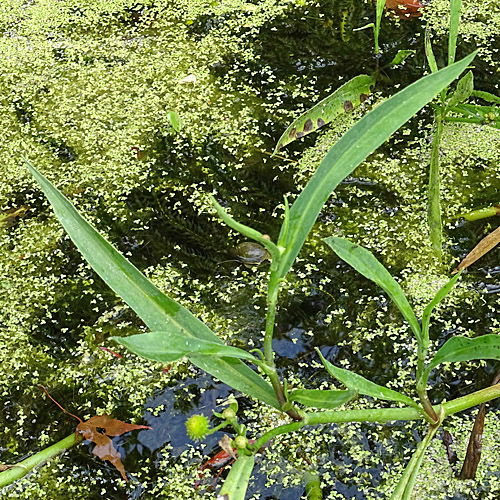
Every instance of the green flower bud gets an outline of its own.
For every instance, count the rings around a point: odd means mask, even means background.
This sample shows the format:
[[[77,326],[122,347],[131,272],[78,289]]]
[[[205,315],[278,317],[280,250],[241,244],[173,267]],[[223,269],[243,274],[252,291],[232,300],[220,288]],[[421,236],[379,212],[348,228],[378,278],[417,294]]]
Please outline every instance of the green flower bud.
[[[192,415],[186,422],[186,428],[187,432],[191,439],[197,440],[201,440],[208,434],[209,430],[209,422],[207,418],[203,415]]]
[[[244,448],[246,447],[248,443],[248,439],[244,436],[236,436],[233,441],[236,448]]]
[[[234,410],[231,408],[225,408],[222,413],[222,417],[227,420],[229,420],[233,418],[235,418],[236,414]]]

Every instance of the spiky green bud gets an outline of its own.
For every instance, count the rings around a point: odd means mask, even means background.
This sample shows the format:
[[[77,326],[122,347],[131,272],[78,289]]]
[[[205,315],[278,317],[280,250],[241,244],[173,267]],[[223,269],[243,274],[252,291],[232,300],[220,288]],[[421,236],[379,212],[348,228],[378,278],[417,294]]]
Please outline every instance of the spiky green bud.
[[[203,415],[198,415],[198,414],[190,417],[186,422],[186,429],[188,434],[190,438],[196,440],[200,440],[204,438],[208,434],[209,430],[209,422],[207,418]]]

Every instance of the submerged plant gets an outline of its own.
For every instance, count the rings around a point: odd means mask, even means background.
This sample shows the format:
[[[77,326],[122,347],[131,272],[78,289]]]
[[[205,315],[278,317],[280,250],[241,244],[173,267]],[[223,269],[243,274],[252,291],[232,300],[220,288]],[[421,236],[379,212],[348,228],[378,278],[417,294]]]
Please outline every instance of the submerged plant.
[[[337,185],[394,132],[465,70],[476,54],[472,54],[461,61],[425,77],[395,95],[366,115],[347,132],[329,151],[308,183],[290,208],[285,198],[285,214],[278,240],[275,244],[258,231],[236,221],[212,198],[213,203],[221,219],[234,229],[263,246],[271,257],[264,342],[261,350],[250,352],[227,345],[206,325],[179,304],[161,292],[136,268],[85,221],[67,199],[41,174],[28,161],[28,168],[40,185],[52,205],[57,216],[76,245],[93,268],[105,281],[141,317],[151,332],[113,339],[142,357],[164,363],[186,358],[194,364],[235,389],[279,410],[289,421],[249,440],[246,427],[237,421],[237,408],[231,407],[218,416],[224,421],[217,428],[228,425],[234,429],[234,439],[221,444],[238,456],[220,492],[221,497],[230,500],[243,500],[257,453],[276,436],[312,425],[356,421],[385,422],[393,420],[422,420],[428,425],[428,431],[409,463],[392,496],[393,500],[409,498],[425,451],[442,422],[448,416],[499,396],[500,389],[497,385],[439,405],[432,405],[427,394],[427,385],[430,372],[440,364],[475,359],[500,359],[500,336],[486,335],[473,339],[458,337],[448,340],[432,358],[428,359],[430,319],[433,309],[449,292],[461,274],[456,275],[440,290],[425,309],[420,323],[399,285],[369,251],[342,238],[330,237],[324,241],[338,256],[385,290],[404,316],[417,340],[416,387],[419,399],[415,400],[402,393],[378,385],[352,372],[335,366],[318,353],[326,370],[345,386],[345,390],[288,389],[287,381],[281,378],[276,369],[272,344],[279,290],[308,235],[323,205]],[[337,409],[358,395],[400,403],[404,407],[352,410]],[[213,431],[203,416],[187,424],[191,435],[200,438]],[[19,467],[0,473],[0,487],[24,474],[25,470]],[[316,497],[320,499],[316,479],[309,482]],[[35,457],[30,457],[30,467],[37,463]],[[61,447],[75,443],[63,440]],[[248,365],[255,365],[257,372]]]

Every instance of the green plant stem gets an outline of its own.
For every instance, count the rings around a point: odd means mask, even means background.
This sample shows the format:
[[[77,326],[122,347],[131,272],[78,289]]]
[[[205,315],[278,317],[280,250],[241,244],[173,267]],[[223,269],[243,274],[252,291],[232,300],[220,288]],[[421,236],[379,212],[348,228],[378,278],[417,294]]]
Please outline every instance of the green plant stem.
[[[434,408],[431,403],[428,397],[427,391],[424,388],[422,391],[418,391],[419,397],[423,407],[427,415],[430,417],[431,423],[435,425],[435,424],[439,422],[439,419]]]
[[[462,397],[442,404],[446,416],[451,415],[494,399],[500,396],[500,384],[495,385]]]
[[[274,269],[271,274],[268,290],[265,334],[264,341],[264,356],[266,367],[266,371],[269,377],[279,403],[282,408],[287,402],[283,385],[276,371],[274,360],[274,352],[272,348],[272,343],[276,312],[276,307],[279,291],[280,281],[277,277],[277,274]],[[302,418],[296,409],[293,407],[285,412],[294,420],[301,420]]]
[[[337,423],[358,421],[375,422],[382,423],[399,420],[403,421],[420,420],[425,417],[415,408],[406,407],[406,408],[372,409],[363,410],[329,411],[308,413],[306,419],[277,427],[267,432],[254,442],[252,449],[257,450],[278,435],[299,430],[307,425],[314,425],[326,423]],[[0,488],[8,485],[22,477],[35,467],[54,457],[77,444],[81,441],[72,433],[64,439],[16,464],[22,467],[14,467],[0,473]],[[500,384],[495,385],[443,404],[444,414],[448,416],[489,401],[500,396]],[[439,412],[439,406],[435,405],[434,410]]]
[[[268,289],[266,320],[264,343],[264,356],[267,369],[267,373],[269,377],[279,403],[282,407],[286,404],[286,399],[283,387],[275,368],[274,357],[274,353],[272,347],[272,343],[276,312],[276,307],[279,289],[279,283],[274,272],[272,271]]]
[[[479,124],[483,124],[484,122],[484,118],[471,118],[451,117],[448,116],[444,118],[446,122],[468,123]]]
[[[428,220],[430,232],[431,244],[436,254],[441,258],[442,252],[442,226],[440,200],[440,185],[439,162],[439,151],[443,129],[443,111],[441,110],[436,112],[435,116],[436,124],[436,129],[433,140],[430,165],[428,192]]]
[[[417,361],[417,365],[416,376],[417,381],[421,380],[421,378],[425,368],[425,360],[427,355],[428,347],[428,332],[423,331],[423,342],[427,345],[423,345],[420,342],[418,346]]]
[[[406,421],[421,420],[425,418],[417,409],[409,407],[403,408],[374,409],[358,410],[337,410],[307,413],[305,419],[301,421],[283,425],[270,430],[257,439],[253,445],[253,449],[257,450],[264,446],[268,441],[281,434],[297,431],[307,425],[313,425],[329,423],[366,422],[371,422],[384,423],[397,420]],[[444,413],[443,418],[496,398],[500,396],[500,384],[495,385],[449,402],[443,403],[442,406]],[[440,410],[440,405],[433,405],[433,411],[437,414]],[[435,421],[439,421],[438,417]]]
[[[7,486],[25,475],[35,467],[40,465],[63,452],[67,449],[83,441],[73,433],[64,439],[16,464],[11,468],[0,473],[0,488]]]
[[[270,368],[274,368],[274,353],[272,347],[272,343],[276,312],[276,307],[279,290],[279,281],[275,272],[272,271],[268,288],[266,320],[264,343],[264,356],[266,363]]]

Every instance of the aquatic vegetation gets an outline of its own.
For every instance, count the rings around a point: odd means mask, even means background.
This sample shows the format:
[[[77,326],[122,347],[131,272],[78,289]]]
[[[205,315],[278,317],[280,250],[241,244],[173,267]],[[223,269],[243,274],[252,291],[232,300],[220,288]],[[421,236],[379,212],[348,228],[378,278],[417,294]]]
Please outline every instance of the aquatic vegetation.
[[[315,131],[332,121],[339,114],[353,110],[367,99],[375,83],[375,77],[366,75],[359,75],[344,84],[327,97],[293,121],[287,128],[278,141],[274,153],[275,154],[283,147],[295,140]]]
[[[27,217],[11,219],[2,234],[1,267],[2,304],[1,363],[5,370],[0,386],[3,406],[2,460],[7,464],[47,446],[71,431],[71,420],[52,428],[53,412],[33,397],[40,381],[68,397],[89,416],[103,411],[136,422],[169,413],[172,422],[183,422],[200,403],[195,383],[184,393],[181,376],[203,381],[211,379],[186,362],[174,362],[162,368],[108,343],[109,335],[124,336],[138,332],[138,319],[88,267],[60,227],[19,159],[19,151],[29,152],[30,158],[91,222],[158,287],[203,320],[225,343],[248,350],[260,346],[268,262],[251,270],[233,263],[215,267],[244,238],[218,222],[208,205],[210,191],[240,221],[271,234],[276,242],[283,191],[292,202],[331,146],[366,110],[340,114],[332,124],[281,152],[290,164],[261,156],[262,148],[270,154],[281,132],[295,117],[353,76],[367,71],[373,40],[357,32],[339,53],[338,17],[327,43],[318,43],[314,26],[295,2],[230,2],[154,2],[162,8],[140,11],[144,24],[122,10],[127,2],[114,2],[114,14],[100,15],[111,2],[78,2],[84,7],[73,22],[53,11],[45,23],[40,7],[56,3],[4,1],[2,78],[2,213],[28,206]],[[286,374],[290,390],[304,389],[303,380],[333,390],[337,384],[319,369],[313,347],[319,345],[328,360],[410,395],[413,341],[384,294],[328,253],[320,238],[339,233],[371,249],[398,279],[413,306],[424,306],[429,290],[445,279],[434,265],[426,240],[422,160],[428,156],[428,116],[425,112],[416,117],[338,187],[328,202],[280,291],[280,312],[275,334],[278,371]],[[317,427],[276,440],[254,470],[253,493],[262,492],[267,472],[272,482],[264,495],[279,497],[279,490],[294,485],[298,498],[303,470],[294,455],[306,438],[316,452],[307,457],[320,472],[330,496],[359,495],[372,499],[391,489],[394,475],[401,473],[399,444],[413,445],[412,423],[388,430],[388,426],[351,424]],[[145,486],[144,496],[189,498],[198,465],[216,452],[213,436],[195,447],[186,436],[171,449],[169,439],[157,439],[153,458],[145,450],[139,462],[133,438],[126,452],[126,466],[135,480],[125,486],[116,471],[77,448],[3,492],[8,498],[42,498],[42,487],[53,498],[88,498],[104,488],[116,488],[124,495],[136,495],[137,480]],[[495,140],[491,131],[449,123],[444,133],[442,206],[450,216],[495,202]],[[434,335],[476,335],[496,329],[495,262],[492,257],[462,280],[435,316]],[[434,372],[432,398],[459,391],[459,380],[476,380],[476,389],[484,386],[488,365],[469,363],[461,368],[446,364],[446,374]],[[448,220],[445,248],[450,270],[488,227]],[[411,47],[421,46],[420,22],[399,23],[394,19],[382,34],[383,55],[390,57],[415,34]],[[249,436],[278,425],[276,410],[262,407],[257,415],[251,401],[242,397]],[[402,72],[387,71],[395,84],[414,80],[423,57],[419,50]],[[186,122],[181,134],[174,134],[165,112],[174,108]],[[489,462],[476,485],[490,498],[488,472],[495,479],[496,464]],[[282,27],[307,34],[298,48],[288,42]],[[360,465],[349,477],[329,454]],[[470,421],[467,415],[446,420],[448,430],[461,429]],[[4,7],[16,3],[27,6],[19,23]],[[179,406],[162,405],[156,400],[158,393],[177,399]],[[26,23],[30,25],[30,52],[22,52]],[[215,382],[207,393],[220,397],[228,388]],[[280,40],[279,58],[268,56],[274,46],[269,37]],[[481,142],[492,144],[486,153],[470,146]],[[377,89],[385,95],[395,92],[381,81]],[[196,75],[196,83],[174,85],[190,75]],[[121,359],[99,348],[105,345],[122,354]],[[65,146],[77,155],[66,164]],[[475,77],[484,83],[487,72],[476,71]],[[351,401],[348,408],[358,408],[367,402]],[[307,1],[307,8],[316,16],[315,2]],[[44,139],[54,134],[62,147]],[[375,107],[383,100],[377,93],[371,101]],[[81,91],[88,81],[96,92]],[[380,350],[391,363],[380,363]],[[366,14],[350,10],[355,19]],[[395,349],[387,351],[386,337]],[[376,445],[385,455],[376,457]]]
[[[485,123],[498,127],[500,123],[496,109],[496,104],[500,103],[500,98],[486,92],[474,91],[473,73],[470,71],[460,79],[455,90],[451,94],[447,87],[441,92],[439,104],[435,105],[435,128],[430,163],[428,195],[428,219],[431,243],[437,255],[442,257],[442,223],[440,193],[440,148],[443,131],[444,122],[451,121],[466,123]],[[455,57],[460,21],[461,0],[451,0],[450,5],[450,21],[448,51],[448,64],[453,64]],[[427,30],[425,44],[426,54],[430,70],[434,72],[439,70],[434,56],[430,38],[430,34]],[[491,106],[472,105],[465,102],[472,96],[479,97],[494,104]]]
[[[500,339],[495,335],[486,335],[473,339],[454,337],[444,344],[431,360],[427,361],[430,319],[433,309],[449,292],[459,277],[455,276],[439,291],[424,311],[420,325],[399,285],[369,251],[342,238],[331,237],[324,241],[345,261],[385,290],[398,307],[410,326],[418,343],[416,379],[419,402],[391,389],[385,388],[349,371],[336,367],[320,354],[320,358],[328,372],[345,386],[347,390],[288,390],[286,381],[281,380],[276,370],[272,343],[279,290],[330,192],[371,152],[463,71],[472,60],[474,54],[461,61],[426,77],[400,92],[370,112],[345,134],[331,149],[291,208],[285,200],[285,215],[280,235],[276,244],[254,229],[237,222],[212,198],[218,214],[229,226],[264,246],[271,255],[271,271],[268,288],[265,338],[262,351],[256,351],[258,356],[241,349],[225,345],[209,328],[176,302],[164,295],[87,223],[61,193],[28,162],[29,169],[43,189],[61,222],[81,252],[96,271],[142,318],[152,332],[113,338],[135,353],[148,359],[167,362],[186,357],[194,364],[231,386],[287,414],[291,421],[268,431],[251,443],[246,438],[246,427],[238,423],[234,414],[221,414],[222,424],[232,426],[237,436],[230,444],[237,448],[238,457],[219,494],[232,500],[243,499],[257,452],[275,436],[318,423],[350,421],[425,420],[429,425],[429,431],[410,461],[391,498],[395,500],[410,497],[425,452],[438,428],[447,416],[498,396],[498,387],[487,389],[433,407],[427,395],[427,383],[430,372],[440,364],[475,359],[500,359]],[[358,410],[334,410],[358,394],[403,403],[405,408]],[[260,369],[260,374],[250,369],[242,360],[249,361]],[[301,409],[296,403],[307,407],[324,408],[318,412]]]

